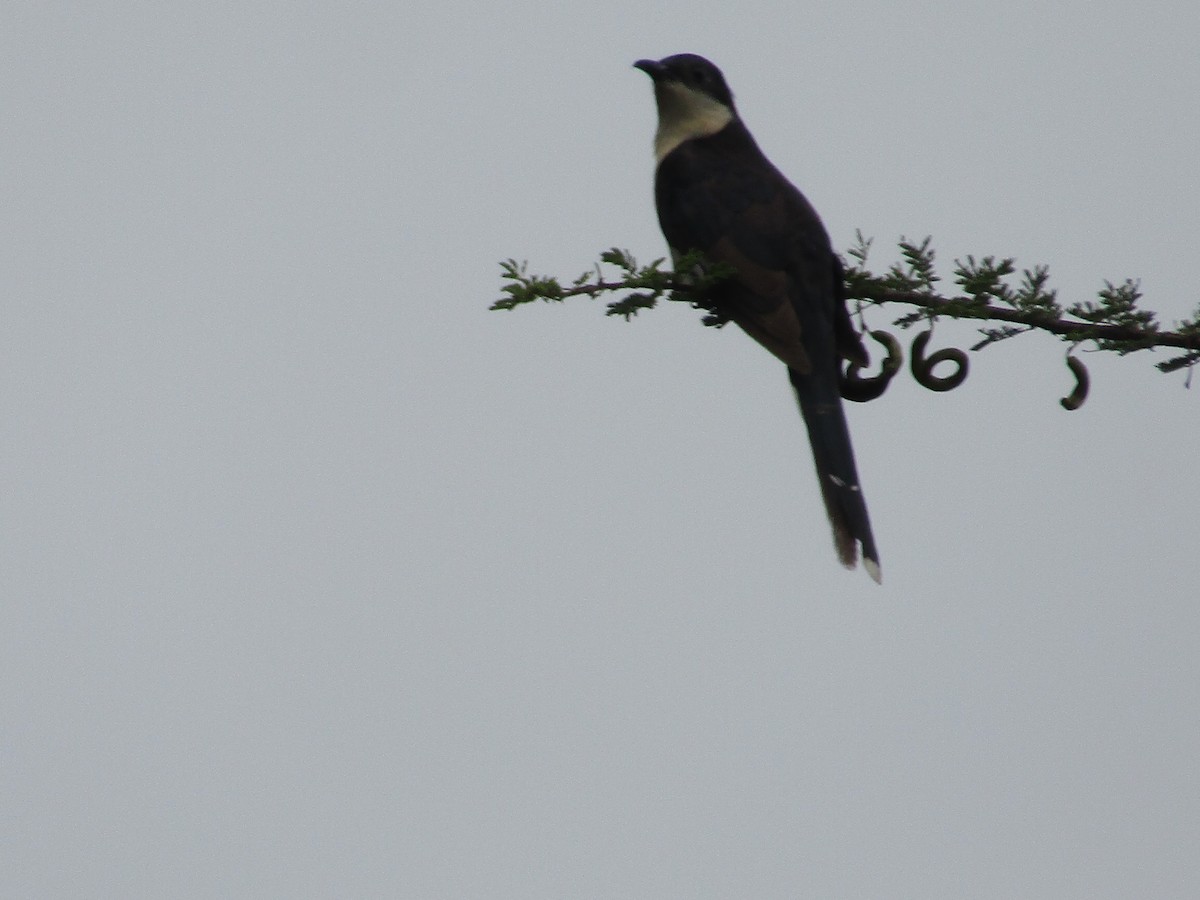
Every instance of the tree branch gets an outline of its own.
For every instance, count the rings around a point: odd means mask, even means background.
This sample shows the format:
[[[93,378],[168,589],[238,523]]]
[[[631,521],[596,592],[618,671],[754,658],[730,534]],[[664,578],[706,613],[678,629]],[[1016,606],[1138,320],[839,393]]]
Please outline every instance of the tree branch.
[[[845,271],[845,295],[862,306],[906,305],[918,308],[895,319],[894,325],[903,328],[944,317],[1004,323],[998,327],[979,328],[982,339],[970,349],[975,350],[1038,329],[1073,344],[1092,342],[1096,348],[1122,354],[1158,347],[1180,350],[1184,353],[1156,365],[1164,373],[1200,364],[1200,310],[1171,330],[1161,330],[1154,312],[1141,309],[1139,283],[1130,279],[1119,285],[1107,281],[1095,299],[1064,308],[1058,303],[1056,290],[1048,288],[1048,270],[1044,265],[1025,270],[1014,280],[1016,268],[1013,258],[955,259],[954,280],[962,292],[948,298],[934,288],[939,281],[928,236],[919,244],[900,239],[901,261],[878,274],[866,267],[871,241],[858,234],[856,245],[847,251],[851,262]],[[504,297],[492,304],[491,309],[510,309],[536,300],[561,301],[571,297],[627,292],[625,296],[608,303],[606,313],[630,319],[643,309],[653,308],[660,299],[685,302],[706,311],[705,325],[722,326],[727,320],[708,299],[708,289],[731,273],[705,264],[702,255],[692,254],[676,263],[676,272],[698,273],[686,278],[661,268],[664,258],[642,267],[629,252],[614,248],[602,254],[600,262],[565,287],[555,278],[528,274],[527,265],[511,259],[501,263]],[[602,265],[617,268],[621,278],[605,278]]]

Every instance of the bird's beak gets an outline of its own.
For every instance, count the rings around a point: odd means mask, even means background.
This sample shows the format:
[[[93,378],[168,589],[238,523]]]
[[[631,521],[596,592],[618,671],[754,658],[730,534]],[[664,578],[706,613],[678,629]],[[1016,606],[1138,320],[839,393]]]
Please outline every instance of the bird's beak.
[[[647,59],[642,59],[633,64],[635,68],[640,69],[656,81],[665,75],[665,68],[660,62]]]

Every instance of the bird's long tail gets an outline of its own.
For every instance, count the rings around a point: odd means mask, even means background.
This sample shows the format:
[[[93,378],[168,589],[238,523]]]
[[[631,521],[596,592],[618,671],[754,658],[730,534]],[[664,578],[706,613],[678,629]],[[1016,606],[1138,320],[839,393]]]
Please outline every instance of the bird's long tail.
[[[813,374],[806,375],[789,368],[789,374],[806,424],[822,494],[833,532],[834,542],[840,560],[848,569],[856,565],[860,545],[865,569],[877,583],[881,583],[881,570],[863,493],[860,487],[848,428],[836,381]]]

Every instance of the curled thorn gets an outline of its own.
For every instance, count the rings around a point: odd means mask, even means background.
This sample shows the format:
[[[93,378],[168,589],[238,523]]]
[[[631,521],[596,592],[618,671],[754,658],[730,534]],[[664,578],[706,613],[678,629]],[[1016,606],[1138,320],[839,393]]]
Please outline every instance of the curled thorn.
[[[1069,354],[1066,358],[1067,365],[1076,379],[1076,385],[1070,395],[1061,399],[1060,403],[1066,410],[1073,411],[1079,409],[1085,402],[1089,391],[1090,381],[1088,370],[1078,358]]]
[[[952,390],[962,384],[968,375],[969,363],[966,353],[958,348],[946,348],[926,357],[924,352],[932,333],[932,329],[918,335],[912,343],[911,370],[916,381],[929,390],[941,392]],[[944,377],[934,376],[933,371],[938,364],[947,361],[955,362],[957,368],[953,373]]]
[[[859,376],[862,368],[858,363],[850,362],[840,380],[840,393],[844,399],[855,402],[866,402],[882,396],[891,380],[903,364],[903,355],[899,341],[887,331],[874,330],[869,333],[873,339],[885,348],[887,354],[877,375],[865,378]]]

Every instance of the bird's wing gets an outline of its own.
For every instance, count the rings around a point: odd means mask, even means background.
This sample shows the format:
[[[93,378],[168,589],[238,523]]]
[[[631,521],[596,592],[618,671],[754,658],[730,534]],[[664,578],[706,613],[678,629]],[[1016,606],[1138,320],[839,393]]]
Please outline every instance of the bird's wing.
[[[737,274],[733,277],[738,289],[724,291],[728,298],[725,305],[731,318],[745,331],[789,367],[806,374],[812,371],[812,361],[805,346],[805,334],[795,306],[790,300],[794,290],[788,271],[756,263],[739,245],[735,238],[727,234],[708,249],[706,255],[716,262],[733,266]]]
[[[660,222],[674,253],[700,250],[710,261],[731,266],[736,274],[714,290],[719,309],[790,368],[805,375],[813,371],[815,347],[834,345],[834,258],[823,225],[804,197],[763,157],[759,166],[731,165],[714,152],[711,143],[695,142],[678,149],[660,164],[657,180]]]

